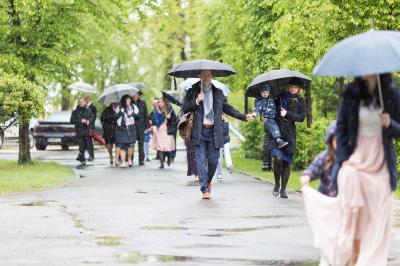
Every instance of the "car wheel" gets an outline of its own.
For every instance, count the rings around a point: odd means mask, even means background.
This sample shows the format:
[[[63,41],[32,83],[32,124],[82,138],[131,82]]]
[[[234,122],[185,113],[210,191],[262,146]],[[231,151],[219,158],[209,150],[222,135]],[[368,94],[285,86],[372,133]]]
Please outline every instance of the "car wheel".
[[[4,141],[4,135],[3,131],[0,131],[0,150],[2,148]]]
[[[30,147],[31,149],[35,146],[35,142],[34,135],[33,131],[30,131],[29,136]]]
[[[63,144],[61,145],[62,149],[62,150],[67,151],[69,150],[69,146],[65,144]]]
[[[42,139],[42,138],[40,139],[36,139],[35,144],[37,150],[46,150],[47,144],[47,143],[46,139]]]

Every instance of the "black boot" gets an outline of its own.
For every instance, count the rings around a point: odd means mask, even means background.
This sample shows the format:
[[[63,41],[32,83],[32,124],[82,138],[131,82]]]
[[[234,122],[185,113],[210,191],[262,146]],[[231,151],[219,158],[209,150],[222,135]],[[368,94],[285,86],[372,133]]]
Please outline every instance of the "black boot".
[[[281,176],[282,180],[282,186],[280,192],[280,197],[283,198],[288,198],[286,191],[286,189],[290,175],[290,164],[287,162],[283,162],[282,167],[282,172]]]
[[[280,185],[280,180],[282,169],[282,161],[277,159],[275,159],[274,164],[274,170],[273,168],[274,173],[275,185],[273,191],[273,196],[277,197],[279,195]]]
[[[163,169],[164,167],[164,158],[165,160],[164,155],[164,153],[160,151],[157,153],[159,154],[160,164],[159,169]]]

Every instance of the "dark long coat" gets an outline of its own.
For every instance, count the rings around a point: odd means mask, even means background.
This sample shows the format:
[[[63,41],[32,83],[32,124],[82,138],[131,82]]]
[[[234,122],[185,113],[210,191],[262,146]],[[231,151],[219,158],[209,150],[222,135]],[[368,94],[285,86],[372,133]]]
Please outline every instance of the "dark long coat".
[[[89,121],[89,122],[95,119],[94,118],[92,111],[85,107],[77,107],[72,113],[70,119],[70,123],[74,125],[75,125],[75,132],[77,137],[88,137],[90,133],[91,126],[86,124],[81,123],[82,119],[85,119]]]
[[[332,175],[336,185],[337,183],[337,176],[341,162],[348,160],[353,153],[357,145],[357,141],[359,122],[359,112],[361,99],[360,96],[360,89],[352,84],[347,86],[340,104],[337,120],[337,129],[336,133],[337,143],[337,150],[336,155],[338,168],[334,168]],[[384,98],[384,102],[385,112],[389,113],[391,117],[391,126],[387,129],[383,129],[383,142],[386,160],[390,174],[390,185],[393,192],[396,188],[397,182],[397,155],[394,148],[393,139],[400,137],[400,94],[399,89],[393,86],[388,90],[387,94]]]
[[[222,148],[224,145],[224,138],[223,134],[224,128],[224,123],[222,119],[222,111],[228,115],[244,121],[246,120],[246,115],[241,113],[227,103],[226,99],[223,94],[222,90],[218,89],[212,84],[213,100],[214,122],[214,140],[216,148]],[[204,110],[203,101],[197,106],[196,99],[199,94],[201,90],[200,86],[200,82],[198,82],[189,89],[184,99],[183,107],[182,108],[184,113],[186,113],[194,111],[194,115],[192,135],[192,141],[194,146],[200,145],[201,131],[203,124]]]
[[[139,112],[137,116],[137,119],[135,119],[135,123],[137,131],[137,135],[138,139],[143,139],[144,137],[144,133],[147,128],[149,128],[149,117],[146,104],[145,102],[139,99],[135,102],[135,103],[139,110]]]
[[[95,122],[97,115],[97,110],[96,106],[92,103],[88,106],[88,109],[92,112],[93,116],[93,118],[90,122],[91,129],[94,130],[95,128]]]
[[[105,108],[101,115],[101,118],[100,118],[103,130],[103,136],[107,142],[113,142],[115,139],[115,134],[117,126],[117,122],[114,116],[114,109],[110,106],[106,108]]]
[[[281,105],[277,104],[277,114],[278,114],[276,118],[278,126],[281,132],[282,138],[286,141],[290,143],[282,149],[284,152],[291,155],[295,154],[296,148],[296,122],[304,122],[306,115],[306,107],[304,99],[300,96],[296,96],[289,100],[287,108],[287,113],[285,117],[280,117],[280,106]]]

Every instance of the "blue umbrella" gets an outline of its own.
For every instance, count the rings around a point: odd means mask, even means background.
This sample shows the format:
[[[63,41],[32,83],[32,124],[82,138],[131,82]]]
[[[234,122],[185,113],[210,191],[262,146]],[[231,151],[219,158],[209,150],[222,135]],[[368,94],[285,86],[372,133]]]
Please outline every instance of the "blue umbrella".
[[[347,38],[341,41],[328,51],[314,69],[313,74],[317,76],[328,76],[351,77],[366,76],[364,75],[387,73],[400,70],[400,32],[392,31],[377,31],[372,30]]]
[[[383,103],[381,85],[379,78],[379,74],[392,72],[400,70],[400,32],[392,31],[379,31],[372,30],[347,38],[341,41],[328,51],[314,69],[313,74],[319,76],[358,77],[373,74],[377,74],[380,100],[383,109]]]

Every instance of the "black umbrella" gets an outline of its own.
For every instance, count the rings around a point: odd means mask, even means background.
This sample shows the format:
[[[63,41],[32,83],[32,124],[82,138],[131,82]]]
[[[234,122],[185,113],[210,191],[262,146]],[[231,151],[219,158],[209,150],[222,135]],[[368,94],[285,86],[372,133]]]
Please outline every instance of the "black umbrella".
[[[299,72],[286,69],[281,69],[277,70],[272,70],[266,73],[260,75],[255,78],[251,83],[248,88],[246,92],[246,96],[251,97],[258,97],[260,92],[261,87],[267,83],[271,87],[271,92],[270,92],[272,96],[277,96],[286,91],[287,87],[289,83],[292,78],[296,78],[300,86],[305,89],[309,88],[311,81],[311,79],[305,75]]]
[[[163,98],[167,99],[170,103],[174,104],[180,107],[182,106],[182,100],[180,95],[175,91],[162,91]]]
[[[168,74],[175,77],[180,78],[198,78],[200,70],[211,70],[214,77],[224,77],[232,75],[237,73],[236,70],[227,64],[218,61],[214,61],[202,59],[202,60],[187,61],[181,64],[176,65],[172,67]]]

